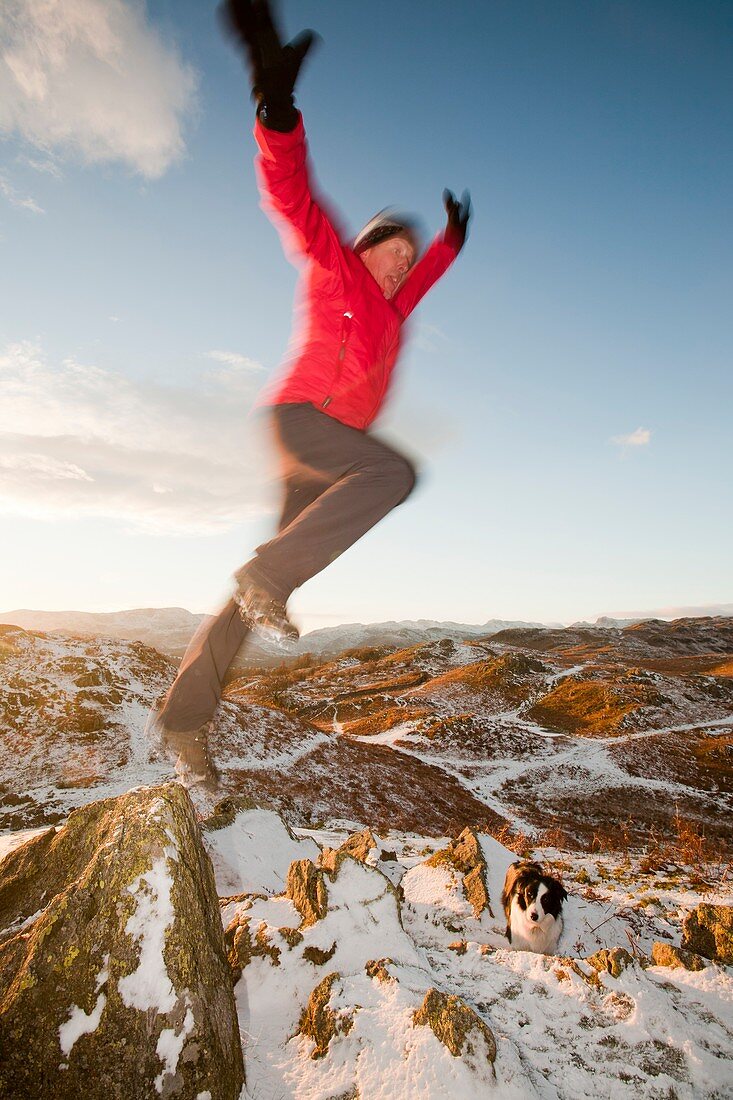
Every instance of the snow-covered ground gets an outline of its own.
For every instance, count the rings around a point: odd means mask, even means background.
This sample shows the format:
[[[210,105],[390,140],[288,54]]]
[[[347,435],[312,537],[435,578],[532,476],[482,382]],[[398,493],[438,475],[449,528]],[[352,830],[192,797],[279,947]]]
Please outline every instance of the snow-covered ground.
[[[499,900],[506,868],[517,856],[488,835],[480,837],[493,913],[475,918],[455,870],[443,863],[431,865],[425,860],[448,840],[396,833],[381,837],[365,864],[346,859],[334,881],[326,877],[328,913],[302,932],[303,940],[292,947],[280,930],[299,927],[301,916],[282,892],[288,858],[314,859],[316,845],[334,847],[348,835],[344,828],[288,832],[273,812],[255,810],[239,814],[230,828],[206,834],[222,894],[259,894],[223,907],[223,924],[245,915],[254,934],[278,951],[251,958],[235,989],[247,1071],[243,1100],[329,1100],[338,1096],[396,1100],[499,1096],[503,1098],[674,1097],[678,1100],[733,1097],[730,1068],[733,1051],[733,976],[730,969],[712,964],[697,972],[641,964],[656,940],[679,944],[681,916],[701,899],[686,883],[693,869],[676,868],[645,876],[632,862],[546,851],[535,854],[561,872],[570,893],[557,957],[512,950],[505,939]],[[412,1018],[430,988],[461,997],[493,1032],[498,1050],[493,1068],[484,1054],[455,1058],[427,1027],[415,1026]],[[299,1033],[300,1019],[313,990],[328,974],[335,974],[327,1006],[346,1026],[335,1034],[322,1058],[314,1056],[314,1040]],[[584,961],[600,948],[624,947],[636,957],[617,978]],[[730,886],[709,890],[705,900],[731,903]],[[372,960],[383,960],[382,980],[364,969]],[[325,953],[323,966],[307,960],[313,947]]]

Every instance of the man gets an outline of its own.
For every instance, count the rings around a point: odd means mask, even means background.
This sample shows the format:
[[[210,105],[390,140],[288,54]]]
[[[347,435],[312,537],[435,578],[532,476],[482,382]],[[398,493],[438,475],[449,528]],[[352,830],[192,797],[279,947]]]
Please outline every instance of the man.
[[[229,0],[224,11],[229,30],[247,51],[257,112],[255,136],[260,151],[256,163],[262,199],[280,228],[287,247],[304,261],[304,322],[286,376],[259,402],[267,411],[279,454],[284,499],[277,533],[236,575],[236,592],[224,609],[197,632],[183,660],[175,682],[157,716],[167,748],[178,754],[181,768],[215,786],[216,772],[207,752],[206,727],[218,704],[224,674],[250,630],[286,638],[299,636],[287,613],[287,600],[293,591],[328,565],[411,493],[416,476],[408,460],[366,432],[382,405],[399,352],[401,326],[425,293],[447,269],[464,244],[470,212],[467,193],[460,203],[446,190],[447,227],[419,259],[419,236],[412,219],[385,211],[375,217],[351,245],[345,243],[330,217],[314,197],[310,183],[303,121],[292,99],[298,73],[314,37],[309,31],[282,47],[267,0]]]

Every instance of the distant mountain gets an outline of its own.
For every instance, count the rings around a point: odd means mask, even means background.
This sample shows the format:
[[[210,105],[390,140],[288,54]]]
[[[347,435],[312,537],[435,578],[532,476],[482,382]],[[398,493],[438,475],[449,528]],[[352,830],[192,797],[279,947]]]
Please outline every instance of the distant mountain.
[[[481,624],[471,624],[421,619],[375,623],[354,623],[319,629],[304,635],[298,643],[285,650],[253,638],[238,657],[238,667],[274,665],[309,654],[322,658],[334,656],[346,650],[388,646],[403,648],[440,639],[459,640],[492,636],[507,630],[563,631],[563,624],[491,619]],[[169,656],[181,657],[197,627],[206,617],[181,608],[142,608],[102,613],[71,611],[16,610],[0,614],[0,625],[14,625],[26,630],[68,634],[84,637],[101,637],[123,641],[139,641]],[[594,623],[578,622],[566,629],[582,631],[621,630],[648,620],[661,621],[665,615],[617,619],[603,616]]]
[[[130,641],[140,641],[164,653],[181,656],[203,616],[194,614],[182,608],[143,608],[101,613],[70,611],[16,610],[0,614],[0,624],[19,626],[25,630],[70,634],[86,637],[101,637]]]
[[[68,611],[16,610],[0,614],[0,624],[19,626],[23,629],[131,641],[140,641],[168,655],[182,656],[195,630],[205,617],[180,608],[147,608],[104,613]],[[460,639],[493,634],[505,629],[539,627],[543,624],[494,620],[479,625],[422,620],[365,624],[357,623],[321,629],[305,634],[297,645],[288,648],[286,656],[295,657],[308,653],[320,656],[334,655],[346,649],[370,646],[396,646],[402,648],[440,638]],[[243,656],[248,664],[280,663],[285,655],[280,648],[253,640],[248,646]]]

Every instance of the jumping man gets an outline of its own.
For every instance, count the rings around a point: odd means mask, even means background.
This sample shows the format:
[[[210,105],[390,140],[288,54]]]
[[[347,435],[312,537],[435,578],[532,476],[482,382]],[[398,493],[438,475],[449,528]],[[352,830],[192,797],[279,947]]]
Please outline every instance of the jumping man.
[[[406,458],[367,433],[384,402],[401,349],[401,327],[422,297],[445,272],[465,243],[470,210],[468,193],[458,202],[450,191],[443,192],[448,224],[422,255],[415,220],[393,212],[378,214],[350,244],[312,194],[303,120],[292,98],[299,70],[315,36],[308,30],[283,47],[267,0],[228,0],[223,11],[230,31],[247,55],[256,107],[257,174],[263,199],[287,246],[304,264],[302,279],[304,316],[286,374],[260,401],[278,450],[283,498],[277,533],[236,573],[233,597],[217,616],[204,622],[191,642],[176,679],[156,717],[168,749],[179,756],[179,768],[215,787],[217,774],[208,754],[207,728],[221,696],[223,677],[250,630],[295,638],[299,635],[286,612],[291,593],[327,566],[410,494],[415,482],[415,470]]]

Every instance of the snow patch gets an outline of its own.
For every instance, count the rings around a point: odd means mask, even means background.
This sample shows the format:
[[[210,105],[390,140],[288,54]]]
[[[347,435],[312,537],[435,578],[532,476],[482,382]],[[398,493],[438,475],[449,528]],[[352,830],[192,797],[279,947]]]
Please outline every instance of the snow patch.
[[[283,891],[289,866],[292,861],[308,858],[316,860],[320,850],[317,844],[308,838],[300,840],[291,834],[278,814],[263,808],[239,812],[231,825],[205,834],[205,843],[214,867],[218,893],[223,896],[249,892],[278,893]]]
[[[118,986],[124,1005],[146,1011],[150,1009],[163,1013],[171,1013],[177,1002],[176,994],[167,972],[164,959],[165,931],[173,923],[175,916],[171,897],[172,880],[167,868],[167,858],[162,856],[155,859],[150,870],[138,876],[127,888],[129,893],[137,896],[137,907],[126,923],[125,930],[140,946],[139,964],[136,970],[120,979]]]

